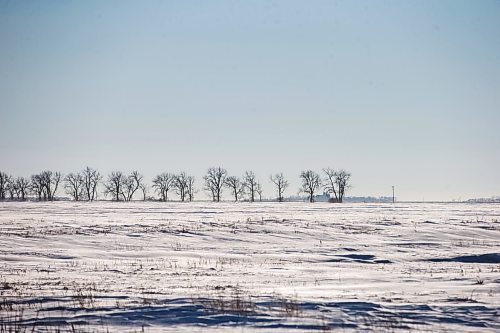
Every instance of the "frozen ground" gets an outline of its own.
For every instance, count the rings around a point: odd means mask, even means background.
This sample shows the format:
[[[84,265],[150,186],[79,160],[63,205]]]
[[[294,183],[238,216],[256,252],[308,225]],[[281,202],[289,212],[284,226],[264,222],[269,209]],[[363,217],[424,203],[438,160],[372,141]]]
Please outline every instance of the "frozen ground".
[[[54,203],[0,203],[0,331],[87,331],[184,331],[188,332],[225,331],[305,332],[322,331],[415,331],[436,332],[500,331],[500,206],[492,204],[386,204],[226,203],[115,203],[109,202],[87,203],[58,202]]]

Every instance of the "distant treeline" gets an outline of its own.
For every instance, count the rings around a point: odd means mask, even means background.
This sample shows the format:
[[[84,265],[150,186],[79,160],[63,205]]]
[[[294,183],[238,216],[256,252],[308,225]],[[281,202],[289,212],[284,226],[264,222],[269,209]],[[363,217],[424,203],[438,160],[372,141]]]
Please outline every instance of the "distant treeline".
[[[156,197],[148,196],[149,187],[144,178],[138,171],[134,171],[127,175],[120,171],[112,171],[105,179],[97,169],[87,167],[83,170],[63,176],[61,172],[49,171],[43,171],[28,178],[12,176],[0,171],[0,200],[16,200],[23,201],[29,198],[41,201],[55,201],[57,191],[62,188],[74,201],[93,201],[97,199],[99,186],[102,185],[104,197],[115,201],[131,201],[136,194],[141,194],[142,200],[152,200],[169,201],[169,193],[175,193],[180,201],[193,201],[196,190],[194,177],[183,172],[177,174],[165,172],[160,174],[153,178],[151,185]],[[235,202],[244,199],[252,202],[256,200],[262,201],[262,187],[253,171],[246,171],[242,177],[228,175],[227,170],[221,167],[210,167],[203,179],[204,184],[203,188],[211,197],[213,201],[219,202],[224,190],[229,190]],[[324,168],[320,174],[312,170],[302,171],[299,176],[302,185],[300,191],[306,194],[309,201],[313,203],[315,193],[320,190],[331,195],[331,202],[342,202],[346,191],[350,186],[351,174],[344,170],[335,170],[331,168]],[[269,176],[269,181],[274,185],[276,192],[276,200],[280,202],[284,201],[284,194],[289,186],[289,182],[281,172]]]

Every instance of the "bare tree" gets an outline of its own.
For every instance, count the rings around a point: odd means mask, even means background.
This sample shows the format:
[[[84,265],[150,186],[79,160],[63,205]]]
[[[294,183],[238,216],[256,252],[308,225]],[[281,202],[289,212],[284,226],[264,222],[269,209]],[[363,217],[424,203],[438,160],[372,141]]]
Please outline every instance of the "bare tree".
[[[50,196],[51,190],[50,183],[51,173],[50,171],[46,171],[39,174],[39,178],[41,183],[42,188],[43,200],[45,201],[50,200]]]
[[[255,187],[255,191],[258,195],[259,197],[259,201],[262,202],[262,197],[263,191],[262,187],[260,183],[257,183]]]
[[[302,181],[302,186],[301,191],[307,193],[309,202],[314,202],[314,193],[321,185],[321,180],[319,175],[315,172],[311,170],[306,170],[308,171],[302,171],[300,175],[300,177]]]
[[[57,192],[58,186],[62,178],[62,174],[58,172],[54,172],[52,178],[51,177],[52,190],[52,194],[50,195],[50,199],[52,202],[55,198],[55,193]]]
[[[185,172],[180,172],[179,174],[174,176],[173,185],[174,188],[176,192],[180,197],[180,201],[184,202],[188,191],[188,185],[189,187],[188,181],[188,177]]]
[[[32,192],[36,195],[39,201],[43,200],[42,199],[42,195],[43,196],[47,197],[44,194],[44,189],[43,185],[42,178],[39,174],[36,174],[31,176],[31,188]]]
[[[255,174],[251,171],[246,171],[243,180],[244,188],[248,190],[248,194],[250,195],[250,201],[254,203],[255,198],[256,188],[258,183]]]
[[[9,190],[11,200],[15,199],[14,198],[18,200],[22,197],[21,196],[20,190],[17,181],[18,180],[12,177],[11,176]]]
[[[163,173],[161,174],[156,176],[153,180],[153,187],[157,192],[160,196],[160,200],[163,201],[167,201],[168,199],[168,192],[173,186],[174,179],[174,175],[169,173]]]
[[[102,178],[101,174],[96,170],[89,167],[86,167],[82,172],[84,190],[84,194],[86,198],[86,200],[91,201],[97,199],[97,187]]]
[[[116,201],[125,200],[123,189],[127,180],[121,171],[113,171],[108,177],[107,181],[104,183],[105,191],[104,190],[105,195],[111,194],[112,200]]]
[[[188,185],[187,189],[188,199],[190,202],[194,200],[194,195],[195,191],[194,186],[195,178],[192,176],[188,176],[187,179],[187,185]]]
[[[135,193],[140,187],[143,180],[143,176],[137,171],[133,171],[129,176],[125,178],[125,181],[122,187],[122,194],[125,201],[131,201]]]
[[[330,193],[334,193],[334,202],[342,203],[344,197],[345,191],[350,187],[350,183],[351,174],[343,169],[336,171],[331,168],[322,169],[326,175],[325,182],[326,182],[325,186],[325,190]]]
[[[5,188],[9,195],[9,199],[12,200],[14,200],[17,191],[15,181],[12,176],[8,175],[6,181],[6,186]]]
[[[234,197],[235,201],[238,201],[238,197],[244,192],[244,186],[242,181],[237,177],[233,176],[230,176],[225,179],[224,185],[228,187],[231,191]]]
[[[75,173],[69,173],[64,179],[65,183],[65,187],[67,192],[75,201],[79,201],[82,197],[84,194],[84,180],[83,176],[79,173],[73,174]]]
[[[5,173],[0,171],[0,200],[5,200],[8,193],[10,200],[19,199],[24,201],[28,193],[30,186],[30,182],[25,178],[21,177],[15,178]]]
[[[344,195],[346,190],[351,186],[350,183],[351,174],[343,169],[336,172],[335,179],[335,183],[337,184],[338,194],[338,198],[339,204],[343,202]]]
[[[140,186],[139,184],[139,189],[140,189],[143,195],[143,201],[146,201],[147,200],[147,196],[148,188],[147,184],[143,182],[141,182]]]
[[[324,188],[326,192],[335,194],[334,195],[334,202],[339,202],[339,198],[337,193],[336,186],[335,177],[336,179],[336,171],[329,167],[324,169],[323,170],[323,171],[326,175]]]
[[[284,192],[289,185],[289,183],[285,178],[282,172],[278,174],[272,175],[270,177],[271,182],[276,186],[277,193],[278,195],[278,202],[283,202],[283,196]]]
[[[58,186],[60,182],[62,177],[61,173],[57,172],[48,171],[44,171],[39,174],[39,179],[42,189],[43,199],[46,200],[53,201],[55,198],[55,193],[57,192]]]
[[[16,180],[16,185],[18,189],[20,195],[20,199],[23,201],[25,200],[28,194],[28,192],[30,188],[30,181],[26,178],[22,177],[18,177]]]
[[[208,169],[207,173],[204,177],[205,182],[206,190],[211,192],[212,197],[213,201],[220,202],[223,187],[227,174],[226,170],[220,167],[212,167]]]
[[[9,177],[5,172],[1,172],[0,170],[0,200],[4,200],[6,199],[6,195],[8,182]]]

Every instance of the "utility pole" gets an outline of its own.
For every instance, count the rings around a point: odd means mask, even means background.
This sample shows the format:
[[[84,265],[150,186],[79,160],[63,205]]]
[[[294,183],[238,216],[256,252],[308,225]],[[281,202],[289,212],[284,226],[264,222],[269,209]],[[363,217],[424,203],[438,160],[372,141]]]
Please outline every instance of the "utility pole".
[[[392,186],[392,202],[394,205],[395,201],[395,188],[396,187]]]

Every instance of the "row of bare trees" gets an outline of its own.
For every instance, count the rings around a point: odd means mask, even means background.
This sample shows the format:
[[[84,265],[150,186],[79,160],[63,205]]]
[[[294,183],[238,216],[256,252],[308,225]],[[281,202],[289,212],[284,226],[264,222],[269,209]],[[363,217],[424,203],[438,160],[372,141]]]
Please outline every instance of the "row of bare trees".
[[[5,173],[0,171],[0,200],[4,200],[8,198],[12,200],[17,199],[24,200],[31,191],[31,184],[29,180],[23,177],[19,177],[15,178]]]
[[[31,176],[30,178],[20,177],[15,178],[0,171],[0,200],[10,199],[11,200],[26,200],[29,194],[34,196],[40,201],[51,201],[55,200],[57,191],[63,182],[64,187],[69,195],[76,201],[83,200],[87,200],[91,201],[97,199],[97,188],[100,181],[101,177],[98,171],[88,167],[81,172],[68,174],[65,178],[61,173],[47,170]]]
[[[111,196],[112,200],[117,201],[131,201],[133,197],[136,192],[141,191],[143,195],[143,200],[146,200],[147,191],[147,187],[143,181],[143,177],[138,171],[134,171],[127,175],[120,171],[114,171],[109,174],[107,179],[104,183],[104,194]]]
[[[234,199],[234,201],[239,201],[244,195],[248,195],[248,200],[254,202],[257,196],[261,202],[263,192],[261,183],[259,183],[254,172],[250,171],[246,171],[243,176],[244,177],[239,178],[235,176],[228,176],[228,172],[224,168],[218,167],[213,167],[208,169],[206,176],[204,178],[205,184],[205,188],[212,196],[212,201],[220,201],[222,192],[224,188],[229,188]],[[275,182],[275,179],[281,175],[281,180],[279,190],[278,200],[283,202],[283,196],[282,196],[284,189],[288,186],[288,182],[284,178],[282,174],[274,176],[271,176],[271,181]]]
[[[77,173],[70,173],[63,178],[60,172],[46,171],[33,175],[30,179],[19,177],[15,178],[0,171],[0,200],[10,199],[25,200],[30,193],[41,201],[53,201],[56,193],[62,180],[66,192],[74,201],[92,201],[97,199],[99,185],[102,184],[104,188],[104,195],[115,201],[131,201],[136,193],[141,193],[143,201],[148,199],[148,189],[143,176],[136,170],[127,175],[120,171],[112,171],[105,180],[96,169],[88,167]],[[217,202],[221,200],[224,189],[229,189],[234,201],[238,201],[246,196],[246,200],[253,202],[257,199],[262,201],[262,186],[253,171],[246,171],[242,177],[229,176],[227,170],[221,167],[210,167],[204,177],[204,188],[211,196],[212,200]],[[301,171],[300,177],[302,185],[300,191],[307,194],[309,202],[313,202],[315,193],[320,189],[332,195],[332,202],[342,202],[346,191],[350,186],[351,174],[344,170],[336,170],[327,167],[323,171],[324,177],[312,170]],[[193,201],[195,192],[195,178],[183,172],[176,174],[164,172],[153,178],[152,187],[159,197],[159,201],[169,201],[169,193],[175,192],[181,201]],[[289,186],[289,182],[281,172],[270,176],[269,180],[276,189],[277,201],[284,202],[284,194]]]
[[[86,167],[83,171],[75,173],[70,173],[64,178],[65,182],[65,188],[67,193],[76,201],[85,200],[90,201],[94,201],[97,197],[97,189],[99,184],[102,179],[101,174],[96,170],[89,167]]]
[[[194,185],[195,178],[186,174],[185,172],[181,172],[178,174],[167,173],[165,172],[153,178],[153,187],[160,197],[160,201],[168,201],[168,192],[172,190],[178,194],[181,201],[187,201],[185,200],[193,201],[195,192]]]
[[[0,200],[10,199],[25,200],[29,194],[33,194],[40,200],[46,200],[53,201],[61,180],[61,176],[60,172],[44,171],[38,174],[32,175],[30,179],[23,177],[19,177],[15,178],[3,172],[0,172]]]
[[[246,171],[242,178],[234,176],[228,176],[228,171],[221,167],[211,167],[204,178],[205,184],[205,188],[212,196],[213,201],[220,201],[222,192],[225,187],[229,188],[235,201],[238,201],[243,195],[247,194],[249,201],[254,202],[257,194],[262,201],[262,187],[255,175],[252,171]],[[350,186],[350,182],[351,174],[343,169],[337,171],[331,168],[323,168],[324,177],[312,170],[308,170],[301,172],[300,177],[302,183],[301,192],[306,193],[310,202],[314,202],[314,194],[322,188],[326,193],[333,194],[331,201],[342,203],[346,191]],[[289,187],[289,182],[281,172],[270,176],[270,180],[275,186],[278,202],[284,201],[284,191]]]
[[[351,174],[343,169],[337,171],[331,168],[326,168],[322,170],[326,177],[322,178],[319,174],[312,170],[308,170],[301,172],[300,176],[302,184],[301,191],[307,194],[310,202],[314,202],[314,193],[322,187],[326,193],[333,194],[332,202],[342,203],[346,191],[350,186],[350,182]]]

